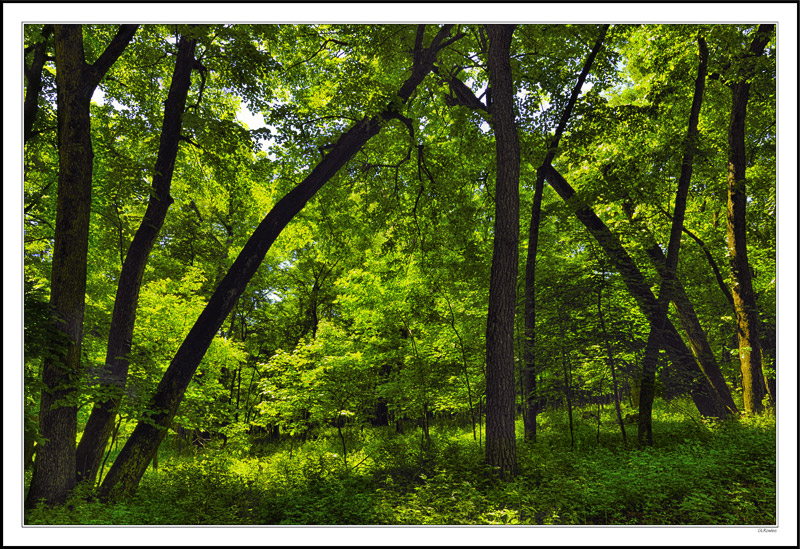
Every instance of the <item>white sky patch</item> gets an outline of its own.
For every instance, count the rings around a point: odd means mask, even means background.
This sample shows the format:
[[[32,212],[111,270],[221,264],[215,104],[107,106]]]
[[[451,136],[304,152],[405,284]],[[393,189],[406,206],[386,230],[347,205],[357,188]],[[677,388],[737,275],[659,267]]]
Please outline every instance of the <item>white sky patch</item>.
[[[247,129],[252,130],[267,128],[273,134],[277,133],[277,129],[273,126],[267,125],[265,121],[262,113],[254,113],[248,109],[245,104],[241,104],[240,108],[237,114],[237,120],[243,124]],[[272,160],[275,160],[274,153],[268,152],[274,143],[272,138],[267,139],[261,138],[258,141],[259,149],[266,152]]]
[[[91,99],[91,102],[101,106],[106,104],[106,95],[99,85],[98,87],[96,87]],[[127,109],[129,108],[125,106],[112,99],[110,103],[113,108],[117,111],[129,110]]]
[[[93,95],[92,96],[91,101],[96,104],[101,105],[105,104],[105,94],[102,89],[98,86],[96,87]]]

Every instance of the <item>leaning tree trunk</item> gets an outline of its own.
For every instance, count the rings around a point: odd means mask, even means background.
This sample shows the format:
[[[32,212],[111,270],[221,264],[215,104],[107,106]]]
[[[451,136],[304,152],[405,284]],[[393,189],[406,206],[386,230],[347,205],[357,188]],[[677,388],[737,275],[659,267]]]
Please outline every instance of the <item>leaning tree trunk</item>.
[[[139,294],[142,278],[150,253],[166,217],[168,209],[173,201],[170,195],[171,181],[178,150],[182,116],[190,86],[196,40],[181,36],[172,80],[165,105],[159,149],[155,165],[152,186],[153,190],[145,214],[129,247],[121,271],[114,303],[105,364],[101,377],[100,393],[107,396],[95,403],[77,449],[77,481],[93,482],[103,457],[103,451],[114,427],[114,420],[121,401],[128,374],[128,356],[131,349]]]
[[[216,289],[204,309],[179,348],[151,398],[144,416],[140,420],[106,476],[100,489],[101,499],[113,499],[130,493],[135,489],[169,427],[196,369],[214,337],[272,245],[283,229],[326,182],[374,136],[378,134],[384,121],[400,116],[397,107],[407,101],[420,82],[430,72],[439,50],[463,35],[459,35],[444,41],[453,25],[443,25],[428,48],[422,49],[424,25],[419,26],[412,72],[388,108],[380,115],[358,122],[340,137],[330,151],[308,176],[277,203],[257,227]]]
[[[640,444],[653,444],[652,427],[652,407],[655,395],[655,378],[658,356],[663,345],[663,332],[672,296],[676,294],[677,281],[676,277],[681,237],[693,165],[693,161],[699,135],[698,123],[705,85],[708,52],[704,37],[698,36],[699,64],[691,107],[687,133],[684,143],[684,153],[678,185],[664,271],[660,287],[655,318],[651,325],[642,366],[641,386],[640,390],[638,439]],[[712,396],[718,396],[717,391],[712,391]]]
[[[525,307],[524,311],[525,329],[523,384],[523,392],[526,396],[524,420],[525,439],[536,441],[536,417],[538,410],[536,392],[536,363],[535,330],[536,323],[535,272],[542,199],[544,186],[543,172],[537,171],[532,208],[525,271]],[[561,117],[553,138],[550,142],[542,165],[549,165],[556,155],[559,142],[581,90],[584,82],[601,47],[609,26],[604,25],[599,36],[585,62],[566,107]]]
[[[620,242],[590,207],[577,196],[574,190],[559,172],[550,165],[541,168],[547,180],[563,200],[571,206],[575,215],[598,242],[618,271],[640,310],[651,324],[654,320],[657,303],[650,289],[650,285]],[[700,413],[706,416],[717,417],[727,417],[727,410],[719,404],[721,398],[713,396],[714,389],[702,374],[691,353],[673,325],[667,317],[664,327],[663,337],[666,351],[679,379],[684,383]]]
[[[693,305],[679,280],[675,278],[673,288],[672,303],[685,333],[691,350],[699,367],[720,396],[726,408],[733,414],[737,414],[738,410],[718,363],[715,357]],[[629,220],[643,234],[648,241],[645,245],[647,254],[658,273],[663,279],[666,275],[666,257],[648,229],[632,218],[630,208],[624,208]]]
[[[732,291],[736,315],[744,404],[747,413],[760,413],[763,409],[762,402],[767,392],[762,366],[762,354],[759,333],[759,318],[753,290],[746,245],[746,172],[745,133],[746,113],[750,84],[747,78],[753,74],[753,66],[746,66],[744,79],[731,85],[732,93],[732,105],[728,137],[727,233],[728,251],[732,280]],[[771,34],[774,25],[761,25],[750,47],[746,62],[762,54]]]
[[[43,363],[42,374],[43,385],[39,418],[40,434],[47,441],[38,448],[32,481],[24,506],[30,508],[43,499],[50,504],[63,502],[75,485],[75,441],[77,434],[77,383],[81,374],[81,348],[86,284],[93,160],[90,126],[90,103],[93,92],[100,80],[122,52],[136,31],[137,25],[124,25],[104,52],[92,66],[85,63],[81,25],[55,25],[54,32],[57,75],[57,118],[59,142],[59,167],[55,235],[52,266],[50,303],[55,329],[48,344],[51,351]]]
[[[486,338],[487,365],[486,384],[487,405],[486,414],[486,460],[489,465],[499,468],[501,477],[515,476],[517,472],[515,422],[514,348],[514,317],[516,301],[516,283],[518,267],[519,217],[519,176],[520,152],[514,113],[514,94],[510,60],[510,48],[514,25],[488,25],[489,44],[488,63],[490,84],[493,91],[492,115],[496,144],[497,179],[495,197],[495,229],[489,295]]]

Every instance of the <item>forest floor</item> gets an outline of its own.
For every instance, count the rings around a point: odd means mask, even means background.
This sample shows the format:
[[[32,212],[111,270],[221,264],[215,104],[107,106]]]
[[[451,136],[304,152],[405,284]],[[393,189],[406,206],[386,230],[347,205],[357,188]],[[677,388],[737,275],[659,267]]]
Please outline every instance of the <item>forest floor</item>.
[[[148,469],[135,496],[123,502],[106,505],[78,492],[64,507],[38,507],[27,514],[25,524],[206,525],[411,525],[516,524],[609,525],[770,525],[776,522],[776,452],[775,417],[768,416],[713,423],[700,422],[688,401],[658,402],[654,414],[654,447],[638,447],[635,425],[627,425],[628,444],[624,445],[610,405],[603,412],[599,429],[595,418],[583,419],[579,410],[574,415],[574,445],[571,449],[567,412],[559,409],[539,415],[539,433],[535,443],[522,442],[522,422],[518,422],[518,477],[502,482],[484,463],[484,454],[470,427],[443,424],[431,426],[429,442],[418,428],[396,435],[394,428],[353,427],[347,434],[347,463],[335,428],[303,443],[289,438],[256,444],[251,439],[229,440],[224,448],[214,444],[176,454],[167,441],[162,445],[159,470]]]

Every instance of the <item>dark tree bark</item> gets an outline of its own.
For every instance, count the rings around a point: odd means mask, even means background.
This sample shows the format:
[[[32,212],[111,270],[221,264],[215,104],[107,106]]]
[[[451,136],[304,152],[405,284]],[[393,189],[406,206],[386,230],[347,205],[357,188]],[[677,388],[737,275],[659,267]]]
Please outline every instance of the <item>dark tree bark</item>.
[[[571,206],[576,216],[601,246],[620,274],[630,293],[635,299],[640,310],[651,324],[655,319],[657,304],[649,284],[618,239],[586,203],[577,196],[574,190],[558,171],[551,166],[542,166],[542,170],[547,180],[563,200]],[[712,397],[713,388],[702,374],[691,353],[668,318],[665,324],[663,333],[665,348],[677,375],[691,395],[694,402],[701,414],[713,417],[726,417],[727,411],[718,404],[719,399]]]
[[[655,377],[659,352],[664,347],[662,334],[672,296],[677,294],[677,285],[676,276],[679,254],[680,243],[693,165],[694,154],[699,136],[698,125],[706,79],[708,52],[704,37],[698,36],[699,64],[694,90],[686,138],[684,142],[684,153],[678,185],[664,271],[660,287],[655,318],[651,325],[643,361],[640,394],[638,439],[640,444],[653,444],[652,425],[652,407],[655,395]],[[714,390],[711,396],[719,394]]]
[[[742,80],[731,84],[732,105],[728,137],[727,233],[729,262],[732,278],[732,291],[736,315],[745,412],[750,413],[760,413],[763,409],[762,401],[768,392],[763,373],[758,311],[752,286],[751,274],[746,245],[746,170],[745,137],[746,113],[750,85],[749,78],[754,73],[751,63],[754,58],[761,55],[770,39],[774,25],[761,25],[744,59],[745,65]]]
[[[80,364],[86,278],[92,179],[93,155],[90,131],[90,99],[99,81],[122,52],[137,29],[137,25],[123,25],[108,47],[93,65],[85,63],[81,25],[56,25],[54,29],[57,76],[57,114],[59,145],[59,167],[55,238],[53,254],[50,304],[56,329],[49,345],[51,352],[43,362],[42,378],[43,384],[40,413],[40,435],[47,440],[38,450],[33,476],[25,504],[29,509],[42,499],[51,504],[63,502],[75,485],[75,441],[77,434],[77,384],[81,371]]]
[[[105,364],[100,381],[101,398],[94,405],[77,449],[77,481],[93,482],[103,457],[103,451],[114,427],[114,420],[122,398],[128,372],[128,358],[131,348],[141,281],[152,248],[165,220],[168,209],[173,201],[170,195],[171,180],[177,155],[180,136],[181,120],[190,86],[196,40],[181,36],[171,84],[165,104],[160,143],[153,176],[152,190],[147,209],[127,252],[121,271],[114,303]]]
[[[24,72],[27,83],[23,108],[24,115],[23,124],[24,142],[27,143],[36,133],[32,130],[37,116],[39,107],[39,97],[42,87],[42,71],[47,59],[47,50],[48,38],[53,32],[53,25],[44,25],[42,29],[42,40],[33,44],[33,57],[30,66],[26,67]]]
[[[490,85],[493,91],[492,115],[496,144],[497,179],[495,197],[495,228],[489,294],[486,340],[487,364],[486,391],[486,460],[489,465],[499,468],[501,477],[515,476],[517,472],[515,422],[514,353],[514,321],[518,264],[519,220],[519,178],[520,150],[514,114],[514,92],[510,61],[510,48],[514,25],[487,25],[489,40],[488,64]]]
[[[523,392],[526,396],[524,419],[524,431],[526,440],[536,440],[536,417],[538,410],[536,392],[536,360],[535,337],[536,315],[535,290],[535,271],[542,200],[544,185],[544,175],[537,171],[527,249],[525,275],[525,308],[524,312],[525,332],[523,383]],[[585,80],[601,47],[610,25],[604,25],[599,36],[587,58],[551,141],[542,165],[549,165],[555,157],[560,140]]]
[[[394,103],[379,115],[358,122],[340,137],[327,154],[305,179],[279,201],[256,228],[177,351],[151,399],[147,408],[146,417],[142,417],[105,478],[100,489],[100,498],[109,499],[121,497],[134,491],[173,419],[187,387],[210,343],[281,231],[316,193],[368,140],[379,132],[383,121],[399,116]],[[401,103],[407,101],[416,87],[430,71],[440,49],[462,36],[445,40],[453,25],[445,25],[439,31],[428,48],[415,50],[412,73],[397,93]],[[418,30],[419,44],[425,28],[421,25]]]

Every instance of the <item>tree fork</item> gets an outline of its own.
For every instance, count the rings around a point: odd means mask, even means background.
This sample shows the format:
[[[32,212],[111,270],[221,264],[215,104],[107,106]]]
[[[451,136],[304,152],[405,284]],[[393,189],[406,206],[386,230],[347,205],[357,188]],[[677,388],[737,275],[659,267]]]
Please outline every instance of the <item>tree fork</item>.
[[[25,505],[29,509],[42,499],[51,504],[64,502],[75,485],[75,441],[77,434],[77,381],[80,375],[81,346],[83,329],[92,183],[93,154],[91,137],[90,102],[94,89],[131,40],[139,25],[123,25],[93,66],[85,62],[81,25],[55,25],[54,30],[56,64],[59,173],[50,303],[55,328],[48,344],[53,352],[43,363],[42,372],[43,386],[40,407],[40,435],[48,441],[38,449],[35,467]]]
[[[574,190],[559,172],[550,165],[541,167],[547,180],[563,200],[572,207],[573,212],[604,250],[622,277],[630,293],[649,322],[653,322],[657,303],[646,280],[615,234],[611,232],[608,228],[589,206],[579,199]],[[692,398],[699,411],[704,415],[714,417],[724,417],[728,414],[716,404],[717,399],[711,397],[713,389],[702,374],[689,350],[672,323],[667,317],[663,333],[665,348],[680,378],[684,380],[690,388]]]
[[[735,414],[739,413],[707,338],[693,305],[677,277],[673,283],[673,291],[671,297],[672,303],[677,313],[688,340],[690,348],[701,370],[715,389],[726,409],[731,413]],[[645,250],[651,262],[658,272],[659,276],[663,278],[667,276],[666,271],[667,260],[663,252],[648,229],[632,217],[632,211],[630,207],[623,207],[630,223],[634,225],[637,229],[646,233],[646,239]],[[683,233],[687,232],[683,226]]]

